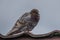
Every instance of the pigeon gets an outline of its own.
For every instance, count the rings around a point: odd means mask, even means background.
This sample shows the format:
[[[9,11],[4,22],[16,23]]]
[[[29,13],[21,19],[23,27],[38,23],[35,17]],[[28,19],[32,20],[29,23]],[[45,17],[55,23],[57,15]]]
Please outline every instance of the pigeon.
[[[27,12],[20,17],[19,18],[16,22],[13,27],[7,34],[8,35],[18,34],[17,33],[28,31],[27,32],[34,30],[33,29],[38,23],[40,19],[40,15],[38,9],[33,9],[29,12]]]

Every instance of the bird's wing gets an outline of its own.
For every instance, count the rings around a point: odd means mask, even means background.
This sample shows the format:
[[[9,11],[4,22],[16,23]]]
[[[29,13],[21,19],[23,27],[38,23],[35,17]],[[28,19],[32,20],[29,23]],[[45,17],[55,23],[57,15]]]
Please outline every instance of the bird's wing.
[[[19,18],[16,22],[14,26],[7,34],[8,35],[9,35],[17,31],[22,30],[22,29],[25,25],[26,23],[25,19],[27,18],[24,18],[28,16],[28,13],[23,14],[25,15],[21,15],[23,16]]]
[[[24,13],[26,14],[22,15],[22,17],[19,17],[19,18],[16,22],[13,28],[14,29],[15,28],[19,28],[23,25],[26,24],[25,18],[26,19],[25,17],[29,16],[28,15],[28,13]]]
[[[26,21],[29,20],[30,16],[29,18],[30,14],[28,13],[24,13],[26,14],[22,15],[21,19],[20,17],[19,20],[20,22],[24,23],[28,22]]]

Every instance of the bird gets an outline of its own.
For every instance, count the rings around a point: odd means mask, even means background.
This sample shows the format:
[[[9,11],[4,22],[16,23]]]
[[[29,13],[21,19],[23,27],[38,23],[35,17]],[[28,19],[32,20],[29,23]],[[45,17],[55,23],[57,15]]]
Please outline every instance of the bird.
[[[40,19],[40,17],[39,10],[37,9],[33,9],[29,12],[25,12],[25,14],[24,14],[20,17],[19,18],[16,22],[13,27],[7,34],[8,36],[11,35],[19,33],[24,31],[28,31],[28,32],[33,30],[33,29],[38,23]]]

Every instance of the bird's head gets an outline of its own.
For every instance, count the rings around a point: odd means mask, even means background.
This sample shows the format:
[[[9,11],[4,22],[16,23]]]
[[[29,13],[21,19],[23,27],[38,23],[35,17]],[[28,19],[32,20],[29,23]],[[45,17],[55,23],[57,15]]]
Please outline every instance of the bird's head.
[[[33,15],[35,15],[39,13],[40,12],[36,9],[32,9],[30,13]]]

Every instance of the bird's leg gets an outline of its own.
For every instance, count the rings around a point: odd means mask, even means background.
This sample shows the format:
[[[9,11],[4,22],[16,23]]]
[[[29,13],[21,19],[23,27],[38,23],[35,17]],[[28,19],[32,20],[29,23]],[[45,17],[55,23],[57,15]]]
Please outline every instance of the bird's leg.
[[[29,31],[28,25],[27,28],[26,33],[31,33],[30,29]]]
[[[25,33],[29,33],[30,32],[29,28],[30,30],[29,25],[31,24],[27,23],[24,25],[26,25],[26,29],[24,31]]]
[[[28,31],[28,27],[26,25],[26,29],[23,31],[26,33],[30,32]]]

